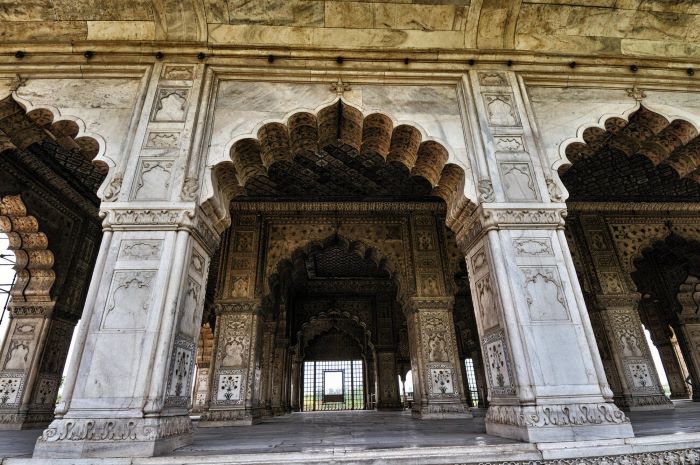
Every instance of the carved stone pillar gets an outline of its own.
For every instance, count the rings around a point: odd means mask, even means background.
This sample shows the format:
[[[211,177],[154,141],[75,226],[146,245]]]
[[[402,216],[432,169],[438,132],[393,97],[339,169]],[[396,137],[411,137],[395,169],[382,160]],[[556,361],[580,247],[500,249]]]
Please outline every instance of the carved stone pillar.
[[[639,297],[635,295],[622,296],[599,295],[597,299],[603,309],[600,314],[603,321],[603,327],[611,344],[612,354],[619,376],[622,397],[616,398],[617,404],[623,408],[631,410],[647,410],[673,408],[671,401],[665,396],[645,337],[637,308]]]
[[[285,374],[287,370],[287,348],[288,341],[283,339],[281,340],[277,339],[274,344],[273,359],[271,369],[271,383],[272,411],[273,415],[277,416],[285,414],[287,410],[285,403],[285,396],[287,392],[287,386]]]
[[[191,413],[202,413],[208,411],[210,399],[211,371],[211,365],[213,354],[214,338],[213,333],[209,324],[204,324],[201,329],[196,358],[196,371],[193,403]]]
[[[262,343],[263,326],[260,315],[260,302],[255,300],[224,303],[217,303],[215,307],[217,314],[216,334],[217,348],[214,358],[210,408],[201,418],[199,426],[204,427],[247,425],[258,423],[261,417],[260,398]]]
[[[547,224],[563,226],[559,211],[519,211],[494,209],[483,215],[482,223],[472,234],[482,238],[474,242],[466,256],[489,385],[489,407],[486,418],[487,433],[533,442],[547,442],[594,438],[629,437],[633,435],[629,419],[612,403],[612,393],[608,387],[588,316],[562,230],[542,228]],[[539,229],[525,229],[525,222]]]
[[[461,385],[462,369],[459,359],[452,313],[452,298],[447,297],[441,298],[414,297],[410,299],[411,311],[407,317],[414,392],[413,415],[422,418],[444,418],[453,416],[471,417]]]
[[[695,401],[700,401],[700,286],[700,278],[690,275],[680,287],[677,297],[681,307],[681,313],[679,316],[680,323],[676,330],[677,339],[685,359],[686,364],[692,384],[692,399]]]
[[[106,228],[83,314],[83,321],[76,341],[69,371],[64,384],[63,399],[56,409],[56,418],[37,441],[33,457],[154,456],[170,451],[191,441],[191,424],[188,413],[195,353],[203,307],[204,289],[211,244],[206,249],[192,235],[192,216],[169,211],[110,210],[105,222]],[[159,226],[164,230],[153,230]]]
[[[291,411],[296,412],[300,411],[301,400],[300,400],[302,385],[301,387],[301,382],[303,374],[302,366],[303,362],[294,355],[292,355],[290,377],[291,375],[290,398],[290,405]]]
[[[377,402],[376,406],[377,410],[402,410],[399,392],[398,379],[398,373],[396,367],[396,357],[394,351],[377,351],[377,382],[378,386],[377,395]]]
[[[262,362],[261,391],[260,402],[262,409],[262,417],[269,417],[273,416],[272,403],[273,368],[276,323],[274,322],[265,322],[264,326],[262,342]]]
[[[0,373],[0,429],[22,429],[48,425],[53,418],[56,398],[75,323],[54,317],[52,313],[54,304],[50,302],[10,302],[10,325],[1,351],[2,369]]]
[[[196,344],[198,340],[210,256],[218,242],[222,220],[214,215],[209,219],[197,205],[204,166],[192,149],[204,65],[158,62],[147,72],[132,132],[125,136],[124,157],[110,156],[119,162],[110,172],[100,192],[103,236],[63,391],[63,399],[56,408],[55,419],[37,441],[33,457],[125,457],[161,455],[190,442],[192,425],[188,414]]]

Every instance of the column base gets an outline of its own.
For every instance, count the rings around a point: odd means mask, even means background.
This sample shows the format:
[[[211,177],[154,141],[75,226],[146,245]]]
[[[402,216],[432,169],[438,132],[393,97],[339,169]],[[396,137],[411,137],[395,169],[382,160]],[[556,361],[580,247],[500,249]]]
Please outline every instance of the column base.
[[[37,413],[33,413],[0,413],[0,430],[16,430],[42,428],[46,428],[53,420],[54,416],[53,412]]]
[[[192,442],[192,424],[188,416],[174,416],[172,417],[140,418],[97,418],[59,419],[52,422],[37,441],[32,458],[85,458],[108,457],[152,457],[169,453]]]
[[[201,416],[198,427],[206,427],[247,426],[260,423],[262,415],[259,409],[237,409],[215,410],[211,409]]]
[[[664,395],[648,395],[646,396],[642,396],[622,397],[615,399],[615,403],[623,410],[628,411],[642,411],[663,410],[674,409],[675,407],[671,400]]]
[[[561,404],[534,406],[490,406],[485,419],[486,430],[488,434],[534,443],[539,442],[553,442],[608,439],[616,439],[634,437],[633,429],[629,420],[616,406],[608,403],[602,404]]]
[[[412,417],[419,419],[427,419],[470,418],[474,418],[469,408],[465,404],[451,402],[449,403],[444,403],[432,402],[426,405],[414,406],[412,413]]]

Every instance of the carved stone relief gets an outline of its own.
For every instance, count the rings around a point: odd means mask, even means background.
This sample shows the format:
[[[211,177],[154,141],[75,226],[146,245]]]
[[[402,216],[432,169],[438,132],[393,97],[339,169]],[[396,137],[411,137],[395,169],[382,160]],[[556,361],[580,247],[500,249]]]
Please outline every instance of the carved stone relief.
[[[23,371],[28,369],[30,358],[34,344],[34,340],[13,340],[10,344],[4,367],[5,370],[14,370]]]
[[[165,65],[162,71],[161,78],[164,80],[176,80],[180,81],[187,80],[194,80],[195,66],[185,65],[174,65]]]
[[[625,361],[625,371],[632,383],[632,390],[645,392],[650,391],[656,393],[658,389],[655,385],[651,375],[649,366],[646,361]]]
[[[530,314],[531,321],[541,321],[564,320],[569,319],[569,313],[559,272],[557,266],[542,266],[540,267],[520,267],[525,279],[524,282]]]
[[[161,240],[152,240],[145,239],[141,240],[123,240],[120,245],[118,257],[119,260],[156,260],[160,259],[163,241]]]
[[[479,84],[482,86],[509,86],[507,78],[504,74],[496,72],[479,72],[478,74]]]
[[[478,309],[481,323],[483,331],[486,331],[494,327],[499,325],[498,306],[497,301],[495,297],[490,275],[488,275],[476,282],[476,287],[477,299],[479,304]]]
[[[175,341],[169,372],[166,401],[166,405],[171,406],[187,407],[189,402],[190,386],[192,379],[192,372],[194,365],[194,355],[195,345],[192,341],[177,337]]]
[[[178,326],[179,332],[189,337],[193,337],[199,324],[197,317],[197,308],[199,304],[201,293],[201,286],[188,275],[186,286],[180,311],[180,318]]]
[[[116,271],[113,277],[106,308],[101,327],[105,330],[137,330],[145,328],[152,289],[152,281],[155,275],[155,271]]]
[[[55,403],[60,383],[60,376],[41,376],[37,382],[33,401],[34,405],[53,407]]]
[[[512,382],[513,378],[509,354],[502,329],[486,334],[482,339],[482,344],[486,358],[486,366],[490,383],[489,388],[493,396],[504,396],[515,395],[515,389]]]
[[[517,256],[524,257],[532,256],[551,257],[554,255],[550,238],[528,238],[514,239],[513,242],[514,248]]]
[[[144,144],[144,148],[178,148],[180,143],[180,132],[164,131],[150,131],[146,137]]]
[[[169,191],[171,174],[174,164],[173,160],[167,160],[147,159],[141,161],[139,168],[134,191],[134,198],[138,200],[162,200],[167,199]]]
[[[430,392],[431,396],[452,396],[456,394],[456,389],[453,380],[453,372],[451,364],[439,364],[429,363],[428,369]]]
[[[222,367],[242,367],[248,363],[248,354],[250,343],[250,325],[251,315],[243,314],[227,316],[222,330],[220,344],[219,355]]]
[[[531,168],[529,163],[501,162],[499,164],[505,193],[508,200],[515,201],[528,201],[537,200],[538,196]]]
[[[216,387],[216,404],[239,404],[243,402],[243,398],[242,393],[244,392],[243,381],[244,375],[243,370],[240,369],[236,370],[220,370],[218,376],[218,383]]]
[[[523,141],[522,136],[516,135],[510,136],[499,136],[494,138],[495,146],[498,151],[507,152],[521,152],[525,151],[525,146]]]
[[[513,127],[520,126],[519,116],[514,106],[513,96],[510,94],[484,94],[483,96],[489,123],[493,126],[508,127]]]
[[[20,397],[23,387],[24,381],[24,376],[14,376],[0,375],[0,408],[7,407],[16,407],[19,405]]]
[[[187,108],[187,104],[189,92],[189,88],[159,88],[156,96],[151,117],[151,121],[158,122],[184,122]]]

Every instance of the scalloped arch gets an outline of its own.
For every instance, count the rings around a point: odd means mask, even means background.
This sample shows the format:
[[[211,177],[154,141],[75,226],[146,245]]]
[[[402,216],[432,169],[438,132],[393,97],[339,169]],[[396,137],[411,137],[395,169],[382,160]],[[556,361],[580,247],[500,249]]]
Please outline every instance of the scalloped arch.
[[[15,302],[46,302],[51,301],[50,293],[56,277],[53,267],[54,263],[54,254],[48,247],[48,237],[40,231],[38,219],[28,214],[26,206],[19,195],[9,195],[0,198],[0,233],[6,234],[9,240],[8,249],[14,252],[16,259],[15,269],[16,275],[16,280],[10,291],[11,298]]]
[[[559,176],[580,160],[594,155],[597,151],[606,146],[624,153],[628,157],[638,154],[645,156],[654,166],[665,164],[669,166],[682,178],[688,178],[700,183],[700,132],[694,123],[684,118],[668,115],[643,105],[638,104],[621,114],[603,114],[595,124],[584,124],[577,129],[577,135],[562,142],[559,147],[559,158],[552,164],[552,168]]]
[[[425,180],[432,190],[432,194],[443,199],[447,205],[448,227],[456,226],[464,215],[472,212],[476,204],[465,196],[466,170],[456,159],[449,145],[438,139],[427,136],[426,131],[417,124],[401,122],[382,112],[373,112],[366,114],[360,109],[338,98],[313,110],[301,109],[288,113],[283,120],[266,120],[259,123],[252,132],[232,138],[221,155],[210,163],[211,175],[209,181],[214,192],[203,203],[204,210],[217,215],[221,230],[228,224],[228,204],[234,196],[242,194],[247,183],[254,178],[267,177],[270,171],[276,167],[292,163],[298,154],[316,152],[329,145],[344,146],[364,156],[382,163],[392,163],[400,165],[413,177]]]

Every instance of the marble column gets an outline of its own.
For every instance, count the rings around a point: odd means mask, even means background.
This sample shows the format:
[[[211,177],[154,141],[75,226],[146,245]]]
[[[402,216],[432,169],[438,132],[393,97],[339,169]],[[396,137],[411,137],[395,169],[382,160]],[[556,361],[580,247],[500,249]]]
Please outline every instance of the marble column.
[[[301,397],[303,396],[301,383],[303,374],[302,365],[304,363],[293,354],[292,354],[290,375],[291,379],[290,394],[290,407],[292,412],[299,412],[301,409]]]
[[[287,386],[285,374],[287,370],[287,349],[288,341],[284,339],[277,339],[274,344],[274,348],[272,365],[271,378],[272,412],[274,416],[284,415],[287,411],[285,400],[288,387]]]
[[[410,312],[407,316],[414,392],[413,415],[420,418],[471,417],[461,385],[462,369],[458,354],[452,311],[453,300],[449,297],[412,297],[410,301]]]
[[[76,322],[59,318],[53,315],[54,302],[11,302],[9,307],[10,322],[0,355],[2,361],[2,371],[0,371],[0,429],[20,429],[45,427],[53,420],[55,404],[64,366]]]
[[[621,390],[621,397],[617,399],[618,405],[624,409],[633,410],[652,410],[673,408],[672,402],[665,396],[642,326],[637,307],[639,300],[639,296],[634,294],[628,295],[598,295],[597,299],[602,309],[600,313],[607,338],[610,343],[611,355],[617,369]]]
[[[680,285],[677,297],[681,307],[681,312],[679,316],[680,321],[678,325],[675,329],[677,338],[685,359],[687,369],[691,378],[692,386],[692,399],[695,401],[700,401],[700,315],[700,282],[700,278],[690,275],[682,285]]]
[[[377,410],[402,410],[399,392],[398,379],[398,373],[396,367],[396,356],[394,351],[377,351],[376,357],[377,359],[377,402],[376,406]]]
[[[192,216],[168,211],[111,211],[106,216],[104,234],[63,392],[63,399],[56,408],[55,419],[37,441],[33,456],[42,458],[106,456],[121,457],[160,455],[190,442],[192,428],[188,413],[195,353],[203,307],[204,291],[211,245],[206,248],[192,236]]]
[[[261,391],[260,402],[262,409],[262,417],[273,417],[272,402],[273,370],[275,337],[276,323],[268,321],[264,323],[263,327],[262,348],[262,360]]]
[[[200,414],[208,410],[210,401],[211,369],[214,346],[214,338],[213,333],[208,323],[201,327],[199,340],[196,357],[196,370],[194,390],[194,397],[191,412],[194,414]]]
[[[260,397],[262,345],[263,324],[261,320],[259,300],[241,300],[236,302],[216,303],[217,322],[215,339],[217,348],[214,358],[210,408],[201,418],[198,426],[207,427],[247,425],[258,423],[261,418]]]
[[[615,405],[606,378],[564,233],[565,195],[540,148],[535,120],[519,77],[509,71],[481,69],[465,76],[459,88],[465,132],[469,135],[474,148],[473,177],[479,190],[473,208],[452,220],[457,240],[465,254],[489,388],[489,406],[485,421],[487,433],[530,442],[547,442],[630,437],[634,435],[629,420]]]

